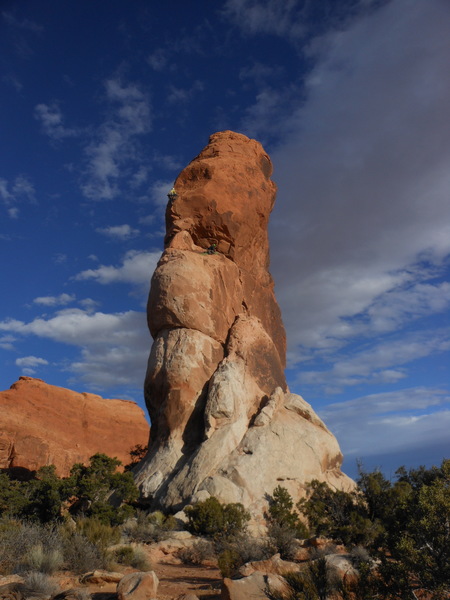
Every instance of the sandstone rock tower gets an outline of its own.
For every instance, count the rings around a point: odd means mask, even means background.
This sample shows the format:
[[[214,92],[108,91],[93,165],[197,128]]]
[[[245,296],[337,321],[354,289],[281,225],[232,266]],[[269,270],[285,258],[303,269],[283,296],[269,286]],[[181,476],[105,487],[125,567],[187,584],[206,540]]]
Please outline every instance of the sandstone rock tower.
[[[296,499],[306,483],[315,477],[341,489],[352,483],[340,470],[342,456],[335,438],[300,396],[289,393],[284,375],[285,359],[285,334],[269,271],[268,219],[275,201],[276,185],[271,181],[272,167],[270,159],[258,142],[230,130],[211,135],[209,144],[181,173],[174,184],[178,197],[167,205],[165,249],[153,276],[148,304],[148,325],[154,341],[149,359],[145,385],[145,397],[152,424],[149,451],[136,476],[143,496],[155,506],[176,510],[188,503],[212,495],[225,502],[241,502],[256,513],[261,511],[265,495],[282,483]],[[210,255],[204,251],[214,242],[218,253]]]

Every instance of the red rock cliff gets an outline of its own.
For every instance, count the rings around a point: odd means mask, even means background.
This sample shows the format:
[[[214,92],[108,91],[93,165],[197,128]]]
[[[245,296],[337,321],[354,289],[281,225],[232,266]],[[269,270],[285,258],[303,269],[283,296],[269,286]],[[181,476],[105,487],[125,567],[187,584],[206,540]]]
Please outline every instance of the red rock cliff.
[[[122,400],[108,400],[94,394],[80,393],[47,384],[42,380],[29,377],[21,377],[10,389],[0,393],[0,468],[20,467],[33,471],[44,465],[55,464],[59,476],[67,476],[72,465],[76,462],[88,463],[90,456],[98,452],[117,458],[125,464],[130,462],[129,450],[138,444],[146,446],[148,442],[149,426],[142,410],[134,402]]]

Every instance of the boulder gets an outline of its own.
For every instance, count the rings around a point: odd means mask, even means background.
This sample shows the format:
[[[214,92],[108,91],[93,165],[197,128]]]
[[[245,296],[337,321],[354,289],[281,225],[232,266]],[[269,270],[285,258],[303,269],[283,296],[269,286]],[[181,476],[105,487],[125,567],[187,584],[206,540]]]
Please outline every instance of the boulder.
[[[275,555],[265,560],[248,562],[239,569],[239,574],[245,577],[257,572],[268,574],[282,575],[289,572],[296,572],[302,570],[302,566],[297,563],[281,559],[280,554],[275,554]]]
[[[67,476],[73,464],[77,462],[88,463],[91,456],[99,452],[118,458],[124,465],[130,462],[130,449],[137,445],[146,446],[148,442],[149,428],[143,410],[133,402],[125,400],[109,400],[93,394],[77,392],[67,389],[50,385],[39,379],[23,376],[7,390],[0,392],[0,409],[2,416],[2,425],[0,433],[0,469],[25,469],[32,472],[45,465],[55,464],[59,476]]]
[[[177,196],[169,201],[166,211],[165,249],[153,275],[147,310],[149,328],[154,340],[148,364],[144,393],[152,424],[149,451],[135,473],[143,500],[153,507],[179,511],[187,504],[215,496],[222,502],[241,502],[257,520],[267,507],[267,498],[278,484],[285,485],[296,502],[304,493],[305,484],[315,478],[339,489],[350,489],[355,484],[340,471],[342,457],[337,441],[306,401],[288,390],[284,372],[286,361],[286,337],[269,270],[268,220],[275,201],[276,186],[271,179],[271,161],[259,143],[240,134],[226,131],[212,135],[205,149],[181,172],[175,183]],[[212,254],[206,251],[213,243],[216,249]]]
[[[267,600],[266,590],[270,589],[274,591],[282,593],[286,590],[286,585],[284,579],[278,575],[266,575],[260,572],[253,572],[255,573],[241,579],[232,579],[224,578],[221,590],[221,600]]]
[[[154,571],[147,572],[136,572],[130,573],[122,577],[117,586],[117,594],[118,600],[149,600],[154,599],[156,600],[159,581]]]
[[[101,570],[94,570],[94,571],[86,573],[80,577],[80,583],[86,584],[101,585],[107,583],[116,583],[120,582],[123,577],[123,573]]]

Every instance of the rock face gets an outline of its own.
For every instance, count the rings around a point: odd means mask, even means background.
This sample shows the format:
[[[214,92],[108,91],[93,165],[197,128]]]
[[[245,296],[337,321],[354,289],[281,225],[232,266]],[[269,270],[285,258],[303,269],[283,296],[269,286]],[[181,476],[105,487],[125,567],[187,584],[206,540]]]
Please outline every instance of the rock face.
[[[336,440],[302,397],[289,393],[284,374],[286,351],[285,333],[269,270],[268,220],[275,201],[276,187],[270,178],[272,171],[271,161],[258,142],[230,131],[213,134],[207,147],[184,169],[175,182],[177,197],[167,205],[165,249],[153,276],[148,304],[148,325],[154,339],[145,382],[145,397],[151,420],[151,446],[136,475],[143,497],[155,506],[176,510],[188,503],[213,495],[225,502],[241,502],[255,514],[263,512],[264,496],[281,483],[296,498],[300,497],[305,483],[315,478],[341,489],[353,484],[340,470],[342,457]],[[217,252],[209,255],[205,249],[216,243]]]
[[[124,464],[130,463],[129,450],[138,444],[146,446],[148,442],[149,426],[142,410],[133,402],[122,400],[107,400],[92,394],[76,392],[47,384],[42,380],[23,376],[7,390],[0,393],[1,426],[0,431],[0,468],[22,468],[32,471],[44,465],[54,464],[59,476],[67,476],[72,465],[76,462],[88,463],[90,457],[98,451],[117,458]]]

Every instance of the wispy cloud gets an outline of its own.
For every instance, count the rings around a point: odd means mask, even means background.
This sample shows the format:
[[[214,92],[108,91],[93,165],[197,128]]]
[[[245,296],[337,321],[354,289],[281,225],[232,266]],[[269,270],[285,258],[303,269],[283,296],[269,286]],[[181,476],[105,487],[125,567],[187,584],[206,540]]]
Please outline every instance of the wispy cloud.
[[[57,103],[47,104],[42,103],[35,106],[34,117],[40,122],[44,134],[45,134],[54,140],[60,140],[69,137],[73,137],[79,135],[79,131],[75,129],[66,127],[64,124],[64,118],[58,104]]]
[[[12,12],[2,11],[2,17],[6,22],[9,25],[14,28],[19,29],[31,31],[35,33],[42,33],[44,30],[43,26],[29,19],[20,19],[16,18]]]
[[[450,423],[450,394],[446,390],[418,387],[360,397],[344,402],[332,404],[320,411],[320,415],[341,441],[341,445],[345,455],[352,459],[364,456],[385,455],[391,454],[394,458],[397,453],[404,453],[415,448],[417,455],[428,446],[442,447],[442,457],[447,456],[450,449],[448,434]]]
[[[18,217],[20,210],[18,205],[24,201],[35,203],[35,190],[33,184],[27,176],[23,175],[19,175],[14,180],[10,182],[6,179],[0,177],[0,199],[4,205],[8,215],[14,219]]]
[[[108,237],[122,241],[136,237],[139,233],[139,230],[133,228],[127,224],[117,226],[112,226],[101,228],[97,228],[96,231]]]
[[[22,59],[29,59],[33,54],[33,49],[29,42],[32,33],[34,36],[43,34],[44,28],[40,24],[29,19],[21,19],[16,17],[13,11],[1,11],[1,17],[3,21],[8,27],[8,33],[11,37],[15,51]]]
[[[198,80],[193,82],[191,86],[185,88],[177,87],[171,84],[169,88],[169,93],[167,98],[168,102],[172,104],[181,103],[185,103],[191,100],[196,95],[204,90],[204,83]]]
[[[395,383],[407,376],[408,370],[414,361],[426,357],[450,351],[450,333],[446,331],[437,332],[433,330],[424,332],[419,331],[383,340],[373,344],[359,344],[357,351],[353,348],[347,351],[341,350],[339,354],[329,357],[332,363],[331,369],[311,370],[303,369],[297,378],[299,383],[317,386],[329,393],[340,391],[344,388],[364,383]],[[322,358],[322,363],[326,364],[326,358]]]
[[[158,48],[148,56],[147,61],[150,66],[156,71],[160,72],[164,70],[168,64],[169,59],[167,50],[162,48]]]
[[[88,144],[85,150],[87,165],[83,178],[82,191],[87,198],[94,200],[106,200],[114,198],[119,194],[122,177],[126,175],[131,162],[138,162],[139,150],[138,137],[150,132],[152,120],[149,96],[137,85],[130,83],[124,83],[119,79],[110,79],[105,82],[105,96],[110,108],[110,115],[97,130],[94,140]]]
[[[13,350],[14,348],[14,342],[18,339],[11,335],[3,335],[5,336],[0,336],[0,348],[4,349],[5,350]]]
[[[63,293],[57,296],[50,296],[38,297],[33,300],[33,303],[50,307],[61,305],[67,305],[75,300],[75,295],[67,294],[68,293]]]

